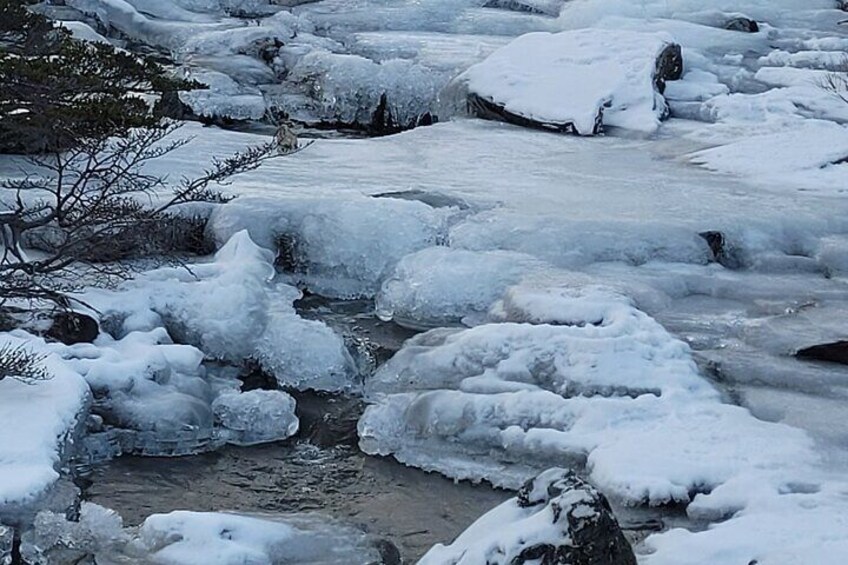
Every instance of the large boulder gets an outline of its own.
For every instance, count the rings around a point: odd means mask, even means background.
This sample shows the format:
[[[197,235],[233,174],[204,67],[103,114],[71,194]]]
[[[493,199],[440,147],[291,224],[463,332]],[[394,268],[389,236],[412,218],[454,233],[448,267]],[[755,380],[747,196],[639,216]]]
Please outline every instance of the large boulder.
[[[473,524],[450,545],[436,545],[420,560],[419,565],[499,564],[518,565],[529,563],[548,565],[560,564],[575,565],[636,565],[634,554],[619,526],[604,495],[569,470],[551,468],[526,483],[520,490],[517,497],[509,500],[484,515]]]
[[[605,125],[652,132],[668,114],[668,107],[662,95],[666,81],[679,79],[682,72],[681,48],[667,34],[595,29],[583,29],[552,34],[544,32],[526,34],[516,39],[461,75],[458,80],[467,84],[469,111],[482,118],[505,121],[523,126],[584,135],[599,134]]]

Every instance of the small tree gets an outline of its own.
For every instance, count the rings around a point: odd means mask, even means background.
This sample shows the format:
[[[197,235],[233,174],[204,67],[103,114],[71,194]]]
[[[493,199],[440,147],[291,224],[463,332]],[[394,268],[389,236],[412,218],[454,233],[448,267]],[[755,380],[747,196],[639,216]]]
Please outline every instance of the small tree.
[[[0,0],[0,152],[28,153],[26,173],[17,178],[0,180],[0,311],[13,300],[44,301],[68,307],[67,293],[76,288],[80,272],[97,275],[83,279],[87,284],[132,274],[127,264],[115,262],[133,256],[157,253],[167,248],[162,228],[173,224],[175,210],[185,203],[226,201],[214,187],[280,153],[274,141],[253,147],[224,159],[214,159],[210,168],[198,179],[185,178],[173,185],[148,171],[147,164],[183,146],[187,142],[174,136],[177,124],[159,119],[143,97],[193,87],[191,83],[170,79],[159,65],[106,46],[79,42],[41,16],[29,12],[20,0]],[[28,257],[27,248],[40,250],[38,257]]]

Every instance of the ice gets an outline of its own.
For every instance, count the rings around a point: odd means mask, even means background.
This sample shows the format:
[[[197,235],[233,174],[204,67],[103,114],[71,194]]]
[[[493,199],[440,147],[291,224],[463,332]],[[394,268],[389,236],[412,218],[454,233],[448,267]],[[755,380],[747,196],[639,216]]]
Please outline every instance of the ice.
[[[317,565],[335,565],[376,562],[380,557],[369,537],[354,528],[315,515],[303,514],[255,516],[220,513],[206,513],[183,511],[151,515],[138,527],[124,527],[121,517],[112,510],[83,501],[78,521],[71,521],[64,515],[45,511],[38,515],[32,529],[23,536],[21,550],[23,557],[33,565],[86,562],[109,563],[156,563],[176,565],[197,563],[199,558],[212,565],[291,563],[313,563]]]
[[[442,83],[437,80],[428,68],[400,59],[388,60],[378,63],[356,55],[315,51],[305,55],[292,69],[287,78],[291,82],[305,87],[316,105],[317,121],[332,124],[355,124],[381,126],[379,114],[375,114],[381,106],[385,106],[386,118],[392,127],[404,127],[416,125],[420,117],[430,112]]]
[[[391,277],[386,280],[376,298],[376,312],[383,319],[391,319],[399,324],[414,328],[426,328],[457,324],[467,317],[478,317],[486,313],[493,302],[499,298],[507,287],[518,282],[530,273],[543,267],[543,263],[530,256],[517,253],[501,251],[479,252],[443,247],[432,247],[406,256],[400,261]]]
[[[20,512],[46,494],[59,478],[61,469],[68,455],[66,448],[75,441],[80,426],[86,415],[90,398],[88,387],[82,377],[68,366],[44,341],[19,330],[12,333],[0,333],[0,347],[22,347],[37,355],[45,355],[42,364],[53,378],[31,382],[24,382],[11,376],[0,379],[0,463],[0,519],[9,519],[16,523]]]
[[[238,120],[252,119],[257,120],[265,116],[267,109],[265,100],[260,90],[255,87],[240,85],[227,75],[216,71],[207,70],[188,73],[187,78],[194,80],[210,88],[183,92],[179,94],[180,100],[191,108],[196,115],[208,117],[225,116]]]
[[[237,563],[313,563],[317,565],[343,565],[376,561],[380,558],[375,549],[367,544],[365,535],[351,528],[314,518],[294,515],[288,518],[276,519],[269,517],[265,519],[231,514],[177,511],[169,514],[159,514],[148,517],[139,529],[139,541],[155,562],[176,565],[196,563],[198,555],[203,555],[204,563],[226,565]]]
[[[690,228],[672,223],[653,224],[649,221],[630,221],[623,219],[601,222],[576,218],[564,223],[554,216],[542,214],[526,214],[500,210],[480,213],[453,227],[450,233],[450,245],[471,250],[484,250],[505,249],[536,256],[558,267],[573,268],[597,262],[619,261],[634,264],[641,264],[654,260],[703,264],[710,260],[710,253],[705,241]]]
[[[108,551],[129,541],[129,535],[125,532],[122,518],[115,512],[101,506],[87,502],[81,502],[78,520],[69,522],[66,515],[47,511],[40,512],[36,517],[32,526],[21,538],[21,555],[30,565],[47,565],[79,562],[88,555]]]
[[[201,356],[236,364],[255,359],[284,386],[330,390],[342,390],[354,386],[355,367],[341,337],[320,322],[304,320],[297,315],[292,305],[302,295],[295,287],[272,281],[275,276],[273,251],[255,245],[246,231],[238,231],[217,251],[214,262],[150,271],[127,283],[116,293],[91,293],[85,298],[108,316],[121,320],[122,332],[155,331],[163,325],[175,340],[199,348]]]
[[[227,443],[245,446],[282,440],[294,435],[298,429],[298,419],[295,415],[295,402],[292,397],[281,391],[253,390],[249,392],[222,394],[212,402],[212,409],[216,419],[227,431]]]
[[[655,84],[660,79],[658,61],[662,53],[674,44],[670,35],[593,29],[550,34],[542,32],[524,35],[494,53],[483,62],[473,66],[457,79],[467,83],[468,92],[510,113],[546,126],[559,127],[571,124],[578,134],[589,135],[597,132],[600,124],[649,131],[655,130],[667,113],[667,107]]]
[[[438,243],[445,238],[449,219],[459,211],[454,208],[435,209],[420,202],[396,199],[375,199],[361,196],[341,198],[303,197],[291,198],[281,195],[275,198],[241,198],[217,210],[210,220],[210,228],[217,241],[225,241],[233,234],[241,230],[248,230],[250,236],[262,246],[279,250],[284,268],[291,272],[292,279],[303,284],[313,292],[335,297],[372,297],[402,256]]]

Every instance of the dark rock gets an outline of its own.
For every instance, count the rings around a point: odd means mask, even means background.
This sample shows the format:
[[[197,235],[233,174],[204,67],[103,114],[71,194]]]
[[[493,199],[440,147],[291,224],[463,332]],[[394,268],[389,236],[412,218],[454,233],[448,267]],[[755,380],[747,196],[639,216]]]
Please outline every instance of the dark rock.
[[[514,12],[525,13],[536,15],[550,16],[554,17],[558,16],[562,5],[557,2],[534,2],[526,0],[488,0],[482,7],[505,10]]]
[[[724,252],[724,247],[725,239],[723,234],[719,231],[707,231],[697,234],[706,241],[712,253],[713,257],[716,262],[720,262]]]
[[[743,17],[738,17],[730,20],[725,24],[725,29],[735,31],[750,33],[755,33],[759,32],[759,26],[757,22],[751,19]]]
[[[160,98],[156,103],[153,110],[155,116],[177,120],[188,120],[197,118],[191,108],[180,99],[178,92],[174,91],[163,92]]]
[[[440,208],[455,207],[461,210],[465,210],[469,209],[468,203],[461,199],[456,197],[436,192],[429,192],[416,189],[411,190],[386,192],[372,195],[373,198],[388,198],[421,202],[433,208]]]
[[[682,51],[680,46],[676,44],[670,44],[661,52],[657,60],[654,77],[654,84],[658,92],[664,93],[667,81],[679,80],[682,76],[683,72],[683,64]]]
[[[305,254],[301,244],[297,236],[293,234],[284,233],[278,235],[276,239],[277,255],[275,259],[275,265],[286,273],[300,273],[305,272],[306,266]]]
[[[386,539],[380,539],[375,542],[375,545],[380,555],[380,565],[402,565],[403,561],[399,550],[395,544]]]
[[[636,565],[636,560],[633,552],[612,512],[609,502],[602,494],[570,470],[550,469],[529,481],[519,490],[517,501],[519,506],[525,508],[544,505],[551,507],[554,524],[563,532],[562,544],[542,543],[524,548],[519,555],[513,558],[509,565],[518,565],[534,561],[547,565],[561,564],[576,565]]]
[[[47,336],[67,345],[71,345],[79,343],[90,343],[94,341],[99,334],[98,322],[91,317],[81,313],[68,311],[64,311],[59,313],[54,317],[52,325],[46,333]]]
[[[836,342],[816,345],[802,349],[796,352],[795,356],[800,359],[818,361],[823,361],[844,364],[848,364],[848,341],[838,341]]]
[[[469,93],[467,97],[467,109],[469,113],[483,119],[508,122],[518,126],[567,134],[579,134],[574,124],[570,122],[558,123],[541,122],[509,111],[503,107],[474,93]],[[592,134],[600,134],[603,130],[603,109],[600,110],[596,118]]]

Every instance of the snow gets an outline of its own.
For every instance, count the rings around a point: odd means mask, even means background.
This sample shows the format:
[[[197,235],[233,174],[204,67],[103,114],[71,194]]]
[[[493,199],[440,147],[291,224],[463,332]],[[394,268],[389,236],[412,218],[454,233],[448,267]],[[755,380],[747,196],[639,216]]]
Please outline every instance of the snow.
[[[271,107],[306,123],[343,122],[366,128],[384,92],[394,116],[406,122],[433,110],[446,122],[387,138],[325,140],[237,179],[228,189],[241,197],[213,212],[208,233],[225,252],[209,263],[151,273],[108,294],[88,293],[110,331],[91,346],[45,346],[71,375],[84,374],[109,430],[165,433],[186,453],[218,444],[226,434],[234,441],[283,438],[294,426],[287,396],[238,392],[231,365],[217,374],[204,363],[257,361],[285,387],[356,391],[359,380],[342,338],[325,325],[296,315],[299,288],[333,297],[376,297],[379,315],[413,328],[436,328],[413,339],[365,385],[372,404],[362,422],[363,448],[427,469],[512,487],[550,465],[584,466],[591,480],[618,500],[633,504],[681,501],[697,527],[659,532],[639,546],[643,563],[831,563],[848,554],[844,471],[848,434],[834,423],[845,419],[846,370],[790,358],[800,347],[844,337],[848,235],[845,201],[848,107],[818,84],[836,70],[848,42],[833,0],[584,0],[562,3],[533,1],[482,9],[480,0],[326,0],[287,11],[262,2],[69,0],[130,38],[170,50],[183,71],[213,86],[185,97],[199,115],[254,119]],[[465,95],[452,79],[476,64],[493,65],[507,45],[546,44],[560,38],[582,49],[557,51],[573,72],[639,60],[626,93],[637,107],[616,113],[617,85],[599,83],[627,73],[592,73],[604,93],[592,92],[585,115],[611,95],[604,122],[625,127],[592,139],[568,138],[480,120],[448,118],[463,111]],[[265,138],[190,125],[182,131],[198,136],[190,145],[152,165],[152,172],[191,175],[203,165],[199,155],[220,155]],[[192,532],[173,552],[220,545],[224,554],[270,556],[261,534],[223,541],[215,532],[231,518],[208,517],[197,527],[163,525],[164,532]],[[672,119],[659,124],[663,104],[653,91],[649,50],[672,39],[683,47],[684,76],[665,85]],[[14,478],[55,481],[58,428],[50,428],[35,472]],[[20,394],[46,393],[37,406],[53,407],[76,398],[46,384],[24,389],[6,379],[0,386]],[[725,30],[726,22],[741,15],[758,20],[759,34]],[[720,231],[725,242],[717,257],[699,232]],[[477,530],[480,542],[505,540],[516,531]],[[552,70],[541,56],[513,71]],[[556,17],[514,12],[519,4],[533,5]],[[161,446],[140,435],[134,444],[161,454]],[[244,409],[264,415],[247,433]],[[19,443],[0,442],[0,452],[24,453]],[[416,199],[372,197],[387,192],[417,195]],[[237,11],[256,12],[256,22],[231,17]]]
[[[38,355],[46,355],[42,362],[52,378],[29,383],[8,376],[0,381],[0,422],[4,422],[0,429],[0,516],[7,517],[8,513],[36,501],[57,481],[68,442],[73,442],[76,434],[75,429],[85,417],[90,398],[88,388],[83,378],[69,367],[41,340],[22,332],[0,333],[0,347],[22,347]]]
[[[552,125],[573,124],[577,132],[584,135],[595,133],[599,115],[605,125],[648,131],[654,131],[668,110],[654,83],[658,57],[663,51],[674,43],[669,35],[592,29],[571,31],[554,34],[541,32],[523,35],[464,73],[458,80],[467,82],[468,91],[512,113],[539,123]]]

